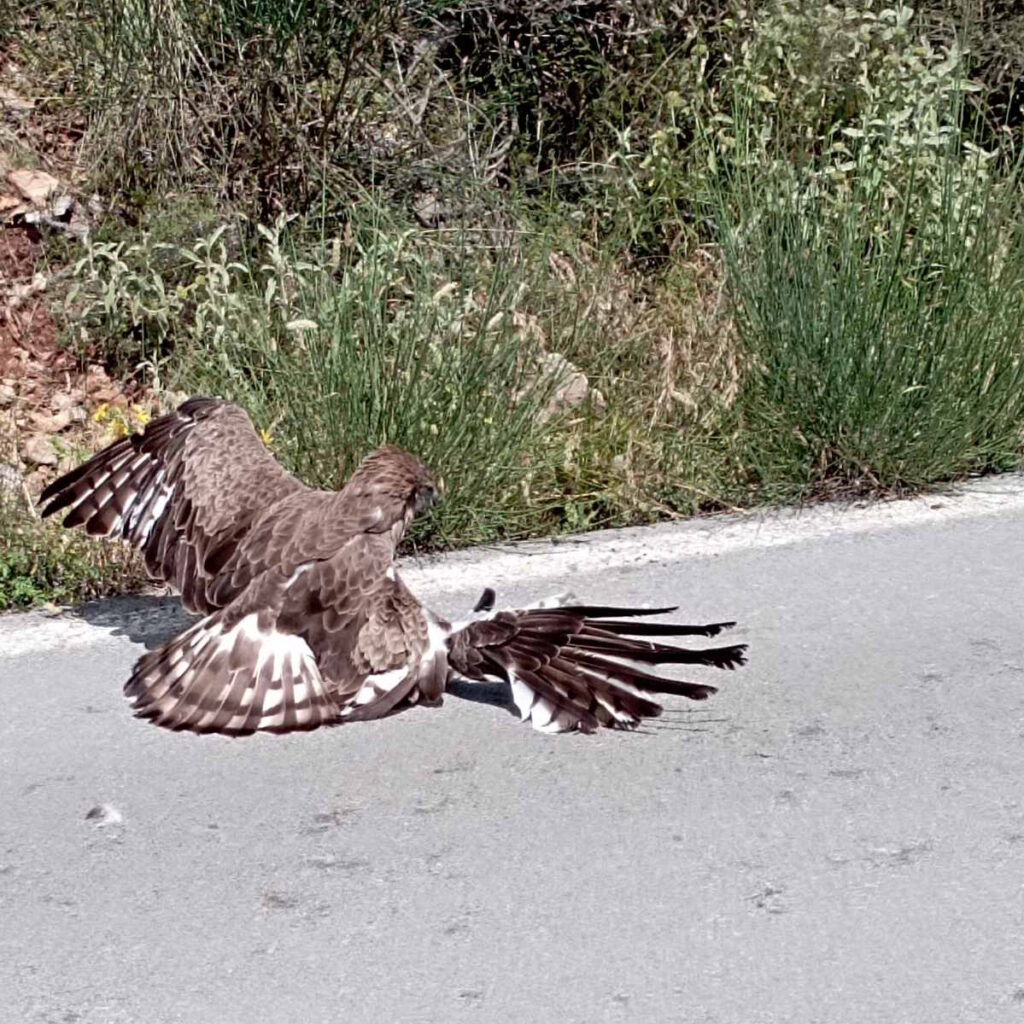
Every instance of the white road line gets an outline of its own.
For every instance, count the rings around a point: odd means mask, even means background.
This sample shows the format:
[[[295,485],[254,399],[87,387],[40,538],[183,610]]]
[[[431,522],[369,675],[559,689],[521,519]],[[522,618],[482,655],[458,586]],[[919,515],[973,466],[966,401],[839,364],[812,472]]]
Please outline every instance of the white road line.
[[[827,505],[717,517],[518,544],[500,548],[472,549],[444,556],[404,560],[400,570],[408,585],[418,593],[496,586],[529,578],[540,584],[555,577],[568,578],[575,574],[627,569],[721,556],[731,553],[924,526],[940,526],[994,515],[1024,515],[1024,475],[1009,474],[975,481],[952,490],[898,501]],[[93,625],[72,614],[53,616],[33,613],[0,617],[0,661],[60,646],[86,646],[104,641],[118,627]]]

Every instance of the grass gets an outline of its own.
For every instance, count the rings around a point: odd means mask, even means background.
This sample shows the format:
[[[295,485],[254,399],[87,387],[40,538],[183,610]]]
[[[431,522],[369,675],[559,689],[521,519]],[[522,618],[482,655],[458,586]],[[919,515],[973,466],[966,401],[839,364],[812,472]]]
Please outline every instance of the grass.
[[[750,473],[749,489],[762,500],[782,500],[862,490],[879,493],[909,491],[964,476],[1015,468],[1020,462],[1024,396],[1019,324],[1024,313],[1024,224],[1019,215],[1020,190],[1017,172],[996,180],[963,181],[959,154],[954,143],[945,152],[937,179],[911,175],[899,196],[884,196],[870,167],[859,177],[853,194],[838,208],[749,177],[732,182],[719,207],[729,224],[724,241],[736,325],[749,365],[736,407],[742,457]],[[912,209],[929,208],[928,218],[911,216]]]
[[[496,242],[478,231],[454,232],[442,248],[434,234],[402,220],[372,196],[352,209],[343,237],[313,239],[281,218],[273,228],[222,227],[187,247],[150,240],[132,248],[99,241],[79,263],[65,315],[78,333],[103,338],[109,352],[143,354],[145,368],[175,390],[228,396],[248,409],[282,461],[314,485],[338,487],[360,458],[378,444],[398,443],[418,453],[448,481],[449,501],[413,536],[416,543],[455,545],[653,519],[696,504],[684,487],[665,488],[668,473],[677,485],[688,473],[679,456],[678,420],[657,410],[666,387],[647,337],[658,328],[614,269],[556,249],[552,235],[540,232]],[[556,392],[580,367],[588,375],[591,396],[570,408],[555,403]]]
[[[70,604],[135,588],[145,579],[141,567],[125,548],[115,545],[99,544],[81,534],[61,529],[57,522],[41,522],[34,514],[0,497],[0,535],[5,539],[0,551],[0,612],[28,608],[42,603]]]
[[[327,487],[339,487],[363,455],[381,444],[396,443],[417,453],[447,480],[448,500],[419,536],[484,539],[534,532],[545,513],[545,483],[550,475],[552,425],[541,422],[540,413],[557,382],[537,364],[538,344],[516,328],[517,305],[529,285],[527,268],[508,253],[478,248],[448,268],[434,266],[417,233],[372,221],[356,231],[346,267],[305,263],[279,252],[277,266],[259,282],[247,277],[240,290],[251,314],[232,327],[175,349],[174,382],[184,390],[225,395],[242,403],[270,433],[276,454],[306,480]],[[267,281],[287,292],[287,311],[265,304]],[[271,252],[282,244],[268,238]]]
[[[65,336],[111,367],[154,388],[221,394],[245,405],[281,460],[313,484],[336,487],[367,450],[388,441],[413,449],[447,479],[449,500],[412,537],[414,545],[442,547],[627,524],[767,503],[863,493],[893,494],[1020,464],[1023,405],[1017,328],[1024,312],[1020,123],[994,124],[992,110],[1013,113],[998,89],[964,82],[972,67],[1003,67],[988,51],[976,66],[927,19],[904,8],[853,13],[786,0],[754,5],[705,0],[669,24],[651,6],[599,0],[584,23],[569,0],[523,15],[523,5],[287,3],[116,0],[107,6],[55,0],[24,8],[43,111],[68,121],[85,163],[82,174],[114,210],[72,264],[61,299]],[[60,589],[47,565],[80,559],[71,548],[18,565],[22,602]],[[591,397],[569,409],[550,406],[568,371],[585,373]],[[20,551],[66,543],[29,522]]]

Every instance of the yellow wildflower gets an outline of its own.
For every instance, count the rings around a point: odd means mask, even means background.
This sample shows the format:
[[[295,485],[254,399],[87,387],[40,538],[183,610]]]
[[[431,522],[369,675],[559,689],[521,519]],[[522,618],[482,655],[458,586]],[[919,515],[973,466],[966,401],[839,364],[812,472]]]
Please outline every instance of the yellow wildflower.
[[[94,422],[101,423],[107,420],[110,411],[108,403],[104,402],[98,406],[94,412],[93,417]]]
[[[261,440],[267,448],[272,448],[274,439],[270,431],[265,428],[261,428],[259,434]]]
[[[151,418],[149,411],[138,405],[132,405],[131,410],[137,424],[141,427],[145,427]]]

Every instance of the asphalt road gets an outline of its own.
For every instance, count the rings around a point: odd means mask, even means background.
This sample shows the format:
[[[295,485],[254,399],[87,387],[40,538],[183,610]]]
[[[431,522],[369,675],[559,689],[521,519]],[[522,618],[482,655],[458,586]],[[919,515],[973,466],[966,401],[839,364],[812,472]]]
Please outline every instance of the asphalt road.
[[[517,601],[569,587],[594,602],[679,602],[692,620],[738,618],[753,657],[708,704],[644,735],[542,737],[510,716],[499,687],[375,723],[292,737],[223,738],[168,734],[131,718],[119,692],[135,657],[181,624],[172,603],[155,599],[102,603],[74,616],[0,619],[0,1021],[93,1024],[319,1024],[323,1022],[634,1022],[999,1024],[1024,1018],[1024,483],[1011,478],[981,482],[964,495],[869,508],[726,520],[458,557],[408,571],[420,594],[448,613],[469,606],[484,583],[497,583],[500,600]]]

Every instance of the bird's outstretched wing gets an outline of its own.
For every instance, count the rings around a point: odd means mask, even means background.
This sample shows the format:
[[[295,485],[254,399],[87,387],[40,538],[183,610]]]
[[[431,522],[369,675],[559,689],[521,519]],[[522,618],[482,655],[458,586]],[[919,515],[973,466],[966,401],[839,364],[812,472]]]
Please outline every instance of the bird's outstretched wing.
[[[331,558],[306,563],[287,576],[272,569],[253,581],[230,605],[215,612],[138,661],[124,691],[138,714],[166,728],[240,735],[261,731],[283,732],[313,729],[323,725],[382,717],[413,694],[440,694],[444,681],[441,645],[430,646],[428,615],[389,570],[393,551],[390,537],[366,533],[352,538]]]
[[[450,671],[475,681],[500,679],[510,684],[514,701],[524,721],[529,719],[535,728],[543,732],[594,731],[600,727],[633,728],[645,718],[660,716],[663,707],[651,697],[658,694],[671,694],[702,701],[717,690],[710,684],[676,680],[650,670],[650,666],[681,664],[733,669],[745,663],[745,644],[699,649],[679,648],[648,637],[714,636],[735,623],[724,622],[701,625],[683,625],[634,621],[639,617],[674,611],[674,608],[642,609],[591,606],[566,606],[498,612],[490,617],[472,622],[447,637]]]
[[[285,471],[261,442],[246,412],[232,403],[202,397],[188,400],[174,412],[150,422],[143,433],[114,443],[73,471],[59,478],[42,493],[44,517],[64,511],[64,526],[82,526],[91,535],[121,537],[143,552],[149,575],[176,586],[187,609],[207,613],[227,606],[267,573],[289,575],[306,562],[330,559],[350,538],[364,533],[388,535],[392,550],[416,508],[419,484],[432,494],[433,479],[419,461],[398,449],[384,448],[366,458],[340,492],[313,490]]]
[[[259,439],[247,414],[235,404],[200,396],[187,401],[175,411],[152,421],[142,434],[129,436],[111,445],[74,470],[53,481],[41,495],[44,517],[64,511],[64,526],[84,528],[89,535],[122,537],[143,553],[149,574],[178,588],[187,609],[206,613],[232,600],[240,588],[223,585],[216,595],[214,584],[244,538],[255,517],[273,503],[298,492],[314,493],[282,468]]]

